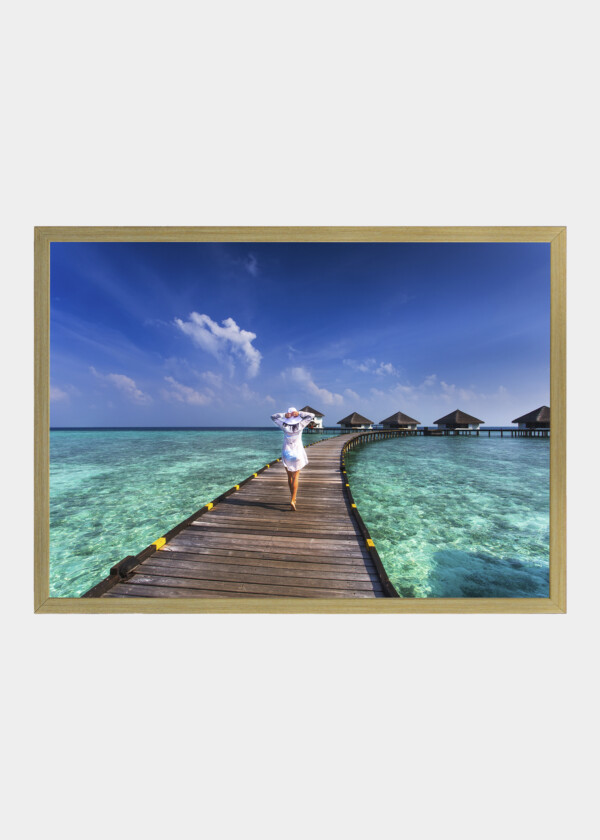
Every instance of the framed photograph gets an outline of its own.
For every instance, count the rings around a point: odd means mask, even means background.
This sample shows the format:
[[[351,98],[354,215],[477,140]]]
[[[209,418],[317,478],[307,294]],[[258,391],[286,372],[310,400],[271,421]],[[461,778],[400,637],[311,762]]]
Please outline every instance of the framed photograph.
[[[66,227],[35,228],[35,517],[34,610],[40,613],[195,612],[332,613],[554,613],[566,611],[566,227]]]

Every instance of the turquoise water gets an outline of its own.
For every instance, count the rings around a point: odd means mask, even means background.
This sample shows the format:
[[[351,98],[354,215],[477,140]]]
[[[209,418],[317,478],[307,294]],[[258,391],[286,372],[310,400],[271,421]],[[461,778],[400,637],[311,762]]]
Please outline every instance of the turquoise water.
[[[158,430],[93,430],[52,430],[50,434],[50,594],[54,597],[77,597],[106,576],[111,566],[129,554],[136,554],[182,520],[281,454],[282,432],[274,430]],[[304,445],[322,439],[320,434],[304,434]]]
[[[447,437],[411,437],[368,443],[348,452],[346,462],[352,493],[391,580],[399,593],[406,597],[549,597],[549,439],[533,438]]]
[[[549,515],[549,440],[448,437],[411,437],[374,442],[351,451],[346,458],[352,491],[394,585],[406,597],[548,597]],[[50,594],[55,597],[77,597],[108,574],[111,566],[127,555],[135,554],[212,499],[281,454],[282,433],[278,430],[52,430],[50,438]],[[305,444],[318,441],[321,435],[304,435]]]

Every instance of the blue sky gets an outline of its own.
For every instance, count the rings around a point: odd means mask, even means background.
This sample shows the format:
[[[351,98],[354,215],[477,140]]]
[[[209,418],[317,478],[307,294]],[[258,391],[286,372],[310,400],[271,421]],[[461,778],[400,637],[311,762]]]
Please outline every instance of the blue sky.
[[[271,413],[307,404],[324,413],[327,426],[355,410],[376,422],[399,410],[427,425],[457,407],[491,424],[506,425],[519,415],[549,402],[550,298],[550,245],[545,244],[289,243],[53,243],[51,249],[51,426],[266,426]]]

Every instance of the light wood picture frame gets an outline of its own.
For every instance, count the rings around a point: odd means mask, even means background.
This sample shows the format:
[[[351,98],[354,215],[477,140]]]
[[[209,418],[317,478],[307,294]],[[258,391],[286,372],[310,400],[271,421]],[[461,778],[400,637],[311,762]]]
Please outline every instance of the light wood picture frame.
[[[34,234],[34,383],[35,391],[34,432],[34,611],[41,614],[59,613],[566,613],[566,227],[249,227],[35,227]],[[409,598],[344,599],[275,597],[269,598],[51,598],[49,584],[50,410],[50,247],[53,242],[337,242],[501,243],[534,242],[550,244],[550,403],[552,410],[552,432],[550,438],[550,574],[548,598]]]

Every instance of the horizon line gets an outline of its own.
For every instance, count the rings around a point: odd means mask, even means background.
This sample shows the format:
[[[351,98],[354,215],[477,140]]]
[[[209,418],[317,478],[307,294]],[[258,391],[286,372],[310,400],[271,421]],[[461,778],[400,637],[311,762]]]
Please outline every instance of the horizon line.
[[[276,431],[281,431],[277,427],[265,426],[230,426],[222,425],[200,426],[177,426],[173,425],[153,426],[50,426],[49,431],[64,430],[99,430],[104,429],[108,430],[145,429],[149,430],[164,429],[266,429]],[[511,424],[503,426],[496,424],[481,424],[479,428],[509,428],[518,427],[518,424]],[[430,425],[437,425],[433,423],[431,424],[418,424],[416,428],[426,428]],[[326,426],[322,429],[328,429],[337,430],[337,426]],[[374,422],[370,425],[378,426],[383,424]],[[321,429],[318,428],[310,431],[318,431]],[[346,432],[348,427],[343,427]],[[358,427],[356,431],[361,431]],[[341,426],[338,430],[342,430]]]

